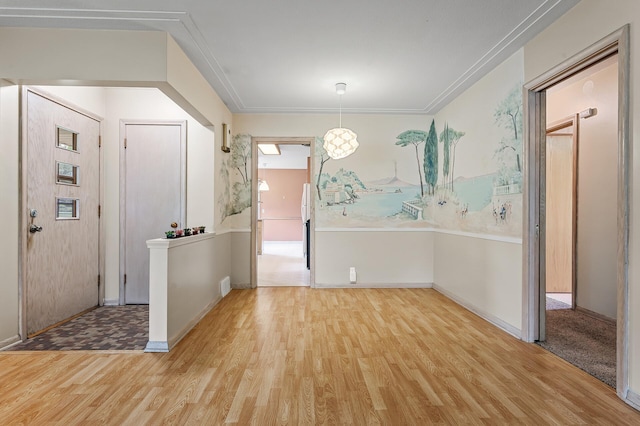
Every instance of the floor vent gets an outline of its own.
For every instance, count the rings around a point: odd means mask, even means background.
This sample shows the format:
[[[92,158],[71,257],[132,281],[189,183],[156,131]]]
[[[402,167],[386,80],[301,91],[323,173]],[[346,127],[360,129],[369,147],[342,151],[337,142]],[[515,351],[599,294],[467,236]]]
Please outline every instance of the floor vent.
[[[225,297],[230,291],[230,278],[231,277],[227,276],[221,280],[220,283],[220,290],[222,297]]]

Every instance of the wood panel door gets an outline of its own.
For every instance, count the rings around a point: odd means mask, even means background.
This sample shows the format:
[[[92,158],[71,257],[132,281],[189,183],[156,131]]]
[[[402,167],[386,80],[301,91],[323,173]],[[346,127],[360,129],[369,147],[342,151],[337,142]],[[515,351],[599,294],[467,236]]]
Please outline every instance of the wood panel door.
[[[100,156],[99,152],[100,124],[97,120],[28,90],[26,96],[26,167],[26,197],[28,211],[24,212],[26,216],[26,258],[25,275],[26,320],[27,336],[94,306],[99,303],[99,234]]]
[[[182,229],[186,224],[185,214],[186,208],[186,121],[171,124],[135,123],[124,123],[123,175],[124,209],[124,218],[121,239],[124,247],[123,276],[124,297],[123,304],[149,304],[149,252],[146,244],[147,240],[164,237],[164,232],[171,229],[170,224],[175,221]]]
[[[575,286],[576,236],[577,199],[577,157],[578,145],[577,119],[569,119],[547,130],[546,143],[546,209],[545,213],[546,225],[545,266],[545,284],[547,293],[573,293]]]

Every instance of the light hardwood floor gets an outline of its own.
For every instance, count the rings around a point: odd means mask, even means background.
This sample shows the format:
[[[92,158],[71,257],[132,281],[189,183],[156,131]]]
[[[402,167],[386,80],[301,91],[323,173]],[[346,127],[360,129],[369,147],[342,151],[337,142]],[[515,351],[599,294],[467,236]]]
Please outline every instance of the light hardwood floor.
[[[262,255],[257,256],[257,268],[258,287],[291,286],[309,286],[310,276],[310,272],[306,267],[306,260],[303,254],[303,249],[302,242],[285,242],[265,241],[263,244],[263,250]]]
[[[522,342],[488,324],[431,289],[357,289],[263,288],[231,291],[169,354],[70,352],[20,353],[0,352],[0,424],[192,424],[196,425],[243,424],[391,424],[395,425],[452,424],[616,424],[640,424],[640,414],[620,401],[611,388],[535,345]]]

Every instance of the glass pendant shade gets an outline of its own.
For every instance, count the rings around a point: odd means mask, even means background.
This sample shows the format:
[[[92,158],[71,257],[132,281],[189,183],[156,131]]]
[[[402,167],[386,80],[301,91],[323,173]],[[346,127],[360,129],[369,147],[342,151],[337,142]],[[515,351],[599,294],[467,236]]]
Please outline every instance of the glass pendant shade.
[[[349,129],[339,127],[328,130],[324,137],[324,142],[323,147],[327,152],[328,155],[333,159],[340,159],[348,156],[355,152],[359,145],[356,133],[355,133]]]

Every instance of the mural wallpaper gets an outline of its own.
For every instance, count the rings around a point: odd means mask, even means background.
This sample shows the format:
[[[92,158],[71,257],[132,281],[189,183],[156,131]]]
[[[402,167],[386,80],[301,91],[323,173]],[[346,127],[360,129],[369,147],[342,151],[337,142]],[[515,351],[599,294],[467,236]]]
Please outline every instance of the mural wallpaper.
[[[522,149],[521,83],[519,83],[493,108],[493,121],[487,124],[501,136],[493,140],[483,140],[486,135],[455,128],[445,120],[439,129],[435,119],[431,119],[427,130],[410,129],[398,134],[393,144],[406,155],[415,158],[415,184],[398,179],[397,164],[393,176],[384,176],[364,182],[360,179],[358,171],[340,167],[333,174],[326,171],[326,162],[338,162],[343,160],[331,160],[322,147],[322,139],[316,140],[317,190],[316,217],[317,227],[389,227],[440,228],[469,232],[516,236],[521,235]],[[456,168],[456,157],[471,145],[481,145],[492,152],[491,163],[486,166],[487,172],[481,175],[466,176],[459,174]]]
[[[322,146],[322,138],[317,137],[315,143],[315,174],[313,178],[316,228],[436,228],[464,232],[520,238],[522,231],[522,55],[515,55],[506,64],[491,73],[434,117],[425,118],[424,128],[401,129],[395,134],[372,123],[363,133],[368,133],[368,140],[362,139],[360,148],[352,156],[339,160],[330,159]],[[231,156],[225,160],[220,177],[227,185],[218,202],[224,227],[245,228],[250,227],[250,134],[235,135],[231,147]]]
[[[245,134],[240,134],[233,136],[230,146],[230,155],[224,157],[218,178],[222,181],[222,190],[217,202],[221,224],[221,228],[235,228],[250,227],[251,187],[251,135]]]

